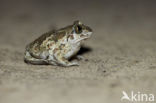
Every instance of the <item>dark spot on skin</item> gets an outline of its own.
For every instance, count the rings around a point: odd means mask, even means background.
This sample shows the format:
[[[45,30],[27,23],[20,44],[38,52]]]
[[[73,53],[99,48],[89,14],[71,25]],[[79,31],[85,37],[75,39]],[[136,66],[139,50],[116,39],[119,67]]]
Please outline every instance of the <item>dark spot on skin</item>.
[[[73,34],[72,36],[71,34],[70,37],[73,41],[74,37]]]
[[[39,52],[40,51],[45,51],[46,49],[46,47],[44,46],[40,46]]]
[[[50,43],[49,45],[50,47],[53,46],[54,43]]]
[[[66,52],[68,50],[64,48],[63,51],[64,52]]]
[[[47,47],[50,48],[50,45],[48,43]]]
[[[59,39],[62,39],[65,35],[66,33],[65,32],[61,32],[61,33],[54,35],[53,39],[56,43]]]
[[[65,47],[65,44],[61,44],[59,47],[60,51],[61,50]]]
[[[65,36],[65,32],[62,33],[57,35],[56,34],[57,39],[61,39]]]
[[[36,47],[33,49],[37,51],[37,47]]]
[[[47,60],[49,58],[49,54],[46,58]]]
[[[57,48],[55,48],[53,52],[55,53],[60,49]]]
[[[66,60],[63,56],[62,59],[64,62]]]
[[[67,42],[70,36],[69,34],[67,37]]]
[[[86,35],[81,34],[80,37],[84,37]]]
[[[59,52],[58,51],[57,56],[60,56],[61,52]]]
[[[68,40],[68,39],[72,39],[73,41],[74,37],[73,34],[71,34],[67,36],[67,42]]]

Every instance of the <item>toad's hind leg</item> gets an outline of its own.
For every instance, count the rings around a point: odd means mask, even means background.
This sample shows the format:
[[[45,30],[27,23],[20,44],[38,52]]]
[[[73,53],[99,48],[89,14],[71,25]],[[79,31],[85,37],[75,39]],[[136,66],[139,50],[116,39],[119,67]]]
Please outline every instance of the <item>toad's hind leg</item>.
[[[37,59],[31,56],[29,52],[26,51],[25,54],[24,60],[26,63],[35,64],[42,64],[40,65],[44,64],[47,64],[45,60],[41,59]]]

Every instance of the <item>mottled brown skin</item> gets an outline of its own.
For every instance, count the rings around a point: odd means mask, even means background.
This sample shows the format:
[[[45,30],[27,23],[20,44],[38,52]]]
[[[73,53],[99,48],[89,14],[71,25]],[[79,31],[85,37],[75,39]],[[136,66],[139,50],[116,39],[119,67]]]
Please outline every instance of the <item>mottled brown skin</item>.
[[[92,30],[87,26],[86,26],[79,21],[75,21],[73,25],[70,25],[64,28],[62,28],[58,30],[54,30],[49,32],[42,35],[31,43],[26,46],[25,59],[26,62],[33,64],[50,64],[55,65],[68,66],[77,65],[79,64],[72,62],[70,62],[67,60],[77,53],[80,48],[82,39],[83,40],[89,38],[92,32]]]

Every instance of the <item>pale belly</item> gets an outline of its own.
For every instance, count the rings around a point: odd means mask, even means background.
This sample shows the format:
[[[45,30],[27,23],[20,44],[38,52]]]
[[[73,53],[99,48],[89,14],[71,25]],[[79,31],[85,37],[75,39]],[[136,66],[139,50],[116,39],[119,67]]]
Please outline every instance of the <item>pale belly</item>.
[[[80,49],[80,44],[76,45],[74,45],[70,48],[72,49],[70,50],[66,53],[64,57],[67,59],[71,58],[71,57],[77,53]]]

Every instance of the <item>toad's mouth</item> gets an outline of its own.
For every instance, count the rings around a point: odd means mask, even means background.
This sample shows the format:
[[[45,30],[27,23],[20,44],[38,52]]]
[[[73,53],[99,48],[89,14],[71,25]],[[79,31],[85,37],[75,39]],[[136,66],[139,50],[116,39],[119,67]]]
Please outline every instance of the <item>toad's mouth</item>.
[[[74,42],[76,43],[86,40],[91,37],[92,32],[88,32],[88,33],[84,35],[82,34],[80,37],[80,39],[78,39]]]
[[[91,37],[84,37],[82,38],[81,38],[75,41],[75,43],[77,43],[83,40],[86,40]]]

